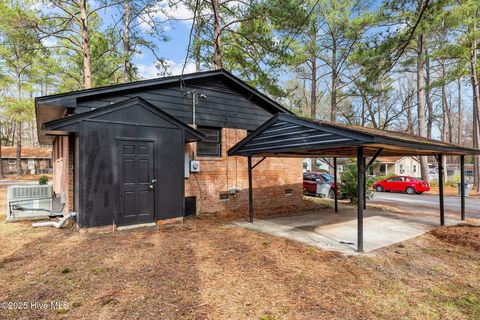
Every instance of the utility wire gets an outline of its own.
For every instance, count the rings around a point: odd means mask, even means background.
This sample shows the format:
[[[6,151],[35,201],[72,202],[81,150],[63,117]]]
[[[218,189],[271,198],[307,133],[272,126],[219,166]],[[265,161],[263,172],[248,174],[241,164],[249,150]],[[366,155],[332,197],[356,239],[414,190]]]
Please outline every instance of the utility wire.
[[[199,0],[196,0],[195,6],[193,14],[192,23],[189,35],[189,39],[186,53],[180,77],[180,86],[182,93],[183,91],[183,77],[185,68],[187,63],[191,45],[193,32],[195,25],[196,17],[199,5]]]

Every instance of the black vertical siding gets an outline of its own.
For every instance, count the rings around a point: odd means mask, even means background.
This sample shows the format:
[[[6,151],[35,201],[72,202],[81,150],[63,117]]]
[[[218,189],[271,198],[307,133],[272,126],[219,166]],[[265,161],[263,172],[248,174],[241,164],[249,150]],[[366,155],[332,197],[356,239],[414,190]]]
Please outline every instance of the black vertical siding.
[[[134,139],[154,141],[155,147],[155,177],[157,181],[155,192],[155,205],[156,219],[163,219],[182,216],[184,210],[183,206],[184,190],[183,181],[184,157],[184,130],[157,116],[154,117],[152,113],[146,109],[133,107],[125,109],[92,119],[81,121],[80,138],[80,167],[79,192],[82,197],[79,201],[80,205],[79,216],[79,223],[81,227],[87,227],[118,224],[119,201],[118,166],[119,161],[117,147],[119,139]],[[135,121],[139,117],[145,120],[143,125]]]
[[[195,90],[206,95],[206,99],[200,99],[196,109],[196,121],[198,125],[221,127],[237,128],[253,130],[270,118],[272,113],[263,108],[258,101],[253,101],[252,97],[240,92],[231,86],[220,81],[205,81],[187,85],[181,90],[179,85],[171,85],[167,87],[150,88],[106,95],[79,99],[77,106],[73,112],[78,113],[83,112],[135,97],[140,97],[185,123],[192,124],[192,100],[187,97],[186,92]]]

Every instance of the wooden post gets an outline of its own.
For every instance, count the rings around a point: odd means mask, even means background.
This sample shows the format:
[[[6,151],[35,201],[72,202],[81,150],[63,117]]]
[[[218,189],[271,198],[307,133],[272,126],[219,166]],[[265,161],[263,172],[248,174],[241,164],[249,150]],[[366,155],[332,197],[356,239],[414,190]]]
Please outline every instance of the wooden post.
[[[364,190],[365,184],[364,177],[365,165],[363,147],[358,147],[357,152],[357,164],[358,192],[357,197],[358,201],[357,208],[357,252],[363,252],[363,221],[364,199]]]
[[[338,211],[338,198],[337,193],[338,189],[337,184],[338,184],[337,179],[337,158],[335,157],[333,158],[334,180],[334,201],[335,213],[339,212]]]
[[[252,179],[252,161],[251,156],[248,156],[248,173],[249,193],[249,222],[252,223],[253,223],[254,216],[253,205],[253,198]]]
[[[460,193],[461,197],[461,221],[465,221],[465,156],[461,154],[460,159],[460,179],[461,189]]]
[[[444,176],[443,159],[443,155],[439,154],[437,158],[438,162],[438,167],[439,191],[439,195],[440,215],[440,225],[443,226],[445,225],[445,221],[444,202]]]

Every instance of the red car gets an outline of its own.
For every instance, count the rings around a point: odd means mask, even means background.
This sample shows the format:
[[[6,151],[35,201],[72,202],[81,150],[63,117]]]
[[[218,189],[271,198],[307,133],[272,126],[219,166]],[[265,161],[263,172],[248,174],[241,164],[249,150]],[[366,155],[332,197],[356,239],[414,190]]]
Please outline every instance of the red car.
[[[303,178],[303,188],[305,194],[317,194],[317,180],[320,180],[321,182],[330,184],[330,189],[328,193],[328,198],[333,199],[334,197],[334,192],[335,184],[332,177],[327,173],[319,173],[313,172],[315,173],[304,173]],[[340,192],[337,188],[337,194]]]
[[[372,185],[374,189],[379,192],[386,191],[405,192],[409,194],[420,194],[427,191],[430,191],[430,187],[427,181],[422,180],[408,176],[393,176],[383,180],[377,181]]]

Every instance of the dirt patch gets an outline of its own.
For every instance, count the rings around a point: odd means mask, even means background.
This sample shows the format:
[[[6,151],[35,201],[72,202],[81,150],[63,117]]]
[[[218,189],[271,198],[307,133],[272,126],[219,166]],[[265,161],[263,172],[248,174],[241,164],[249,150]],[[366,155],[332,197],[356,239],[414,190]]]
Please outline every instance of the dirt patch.
[[[480,226],[468,225],[462,225],[458,226],[453,226],[440,228],[430,231],[433,235],[442,241],[455,245],[466,247],[477,250],[480,250]]]
[[[19,177],[18,178],[15,174],[13,175],[5,175],[4,179],[6,180],[24,181],[38,181],[40,177],[45,176],[50,180],[52,180],[53,176],[52,174],[36,174],[32,175],[32,174],[25,173],[23,176]]]
[[[54,309],[0,310],[0,319],[46,319],[295,319],[480,319],[480,250],[471,250],[461,246],[455,246],[429,234],[363,256],[347,257],[306,246],[294,241],[254,232],[227,224],[220,220],[195,218],[178,225],[103,233],[85,233],[70,229],[32,229],[28,223],[4,223],[4,217],[0,217],[0,301],[22,301],[48,303],[55,301],[67,303],[66,309]],[[478,233],[477,228],[469,226],[449,231],[463,234]]]
[[[444,195],[449,196],[458,196],[458,187],[446,186],[444,186]],[[477,191],[473,189],[470,189],[469,196],[470,197],[474,197],[479,198],[480,196],[480,192]],[[425,193],[429,194],[439,194],[439,188],[437,187],[431,187],[431,191]]]

